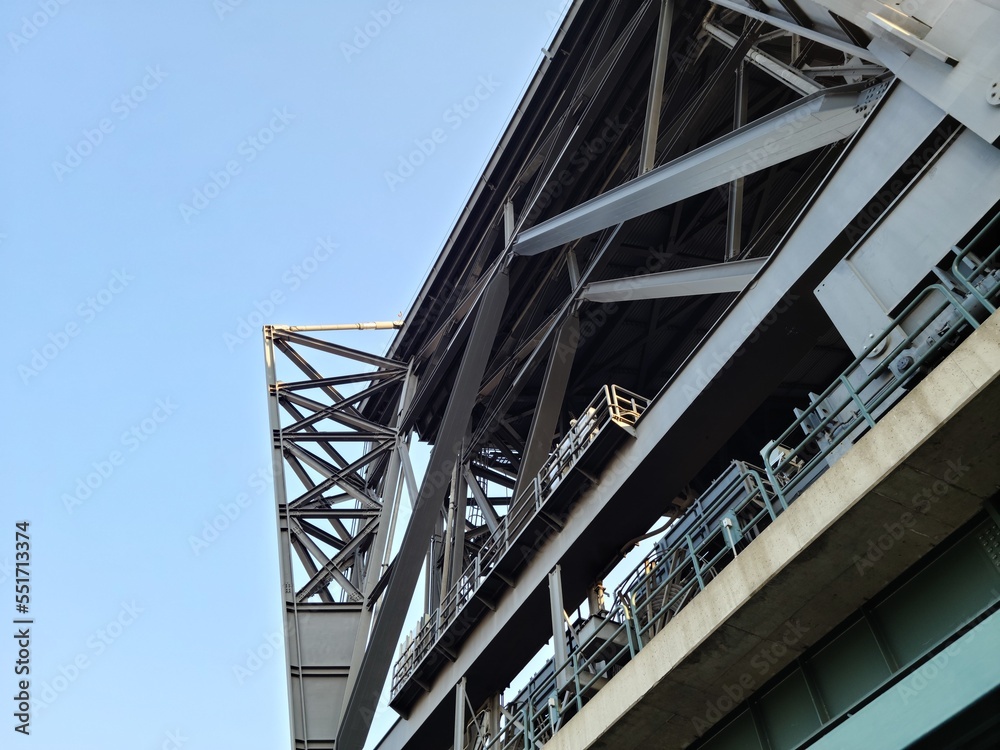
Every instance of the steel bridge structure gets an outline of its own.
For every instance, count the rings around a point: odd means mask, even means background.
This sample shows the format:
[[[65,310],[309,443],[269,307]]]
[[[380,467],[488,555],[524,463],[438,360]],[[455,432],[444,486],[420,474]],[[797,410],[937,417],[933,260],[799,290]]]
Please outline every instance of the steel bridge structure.
[[[994,747],[1000,736],[994,705],[1000,694],[1000,419],[1000,16],[998,0],[574,0],[404,321],[344,326],[266,326],[264,333],[293,749],[361,750],[387,680],[396,721],[377,747],[458,750],[661,746],[681,748]],[[603,583],[630,549],[659,525],[655,547],[609,592]],[[350,328],[396,328],[389,350],[378,355]],[[540,651],[548,658],[525,686],[510,683]],[[414,470],[413,436],[431,447],[425,468]],[[408,623],[409,605],[422,578],[422,613]]]

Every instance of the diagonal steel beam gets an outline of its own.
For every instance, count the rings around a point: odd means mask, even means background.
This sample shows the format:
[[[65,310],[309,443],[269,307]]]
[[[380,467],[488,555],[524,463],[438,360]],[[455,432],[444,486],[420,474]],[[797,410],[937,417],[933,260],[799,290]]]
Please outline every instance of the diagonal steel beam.
[[[300,334],[284,330],[275,333],[285,341],[307,347],[385,369],[405,372],[406,364],[398,361],[382,357],[365,352]]]
[[[302,545],[312,557],[347,594],[354,601],[359,601],[363,598],[361,593],[336,565],[330,560],[303,527],[302,522],[295,518],[289,517],[289,524],[298,543]],[[322,596],[324,591],[330,592],[325,586],[316,592]],[[311,573],[314,578],[320,574],[318,569]],[[310,531],[316,528],[311,526]],[[338,549],[338,554],[342,551]]]
[[[513,496],[518,498],[528,482],[532,481],[552,449],[552,441],[559,419],[580,337],[578,315],[570,314],[562,324],[550,352],[542,386],[537,399]]]
[[[324,563],[317,574],[311,577],[309,581],[296,593],[296,598],[299,603],[305,602],[308,598],[317,593],[323,587],[327,585],[326,580],[333,577],[339,579],[341,575],[340,570],[355,554],[365,542],[370,541],[368,537],[377,527],[379,520],[377,517],[370,519],[338,553],[335,557]]]
[[[521,233],[512,248],[518,255],[533,255],[581,238],[587,235],[664,207],[848,137],[859,129],[871,108],[861,106],[866,103],[863,84],[849,84],[810,95],[754,122]]]
[[[596,302],[612,302],[679,297],[741,291],[765,263],[766,257],[744,260],[591,283],[585,286],[580,295],[581,299]]]
[[[331,405],[326,405],[297,393],[281,393],[279,397],[282,403],[288,402],[313,411],[312,415],[284,428],[285,432],[296,432],[326,418],[354,428],[360,432],[367,432],[375,435],[390,436],[395,433],[382,425],[375,423],[356,415],[354,407],[350,406],[350,400],[343,400]],[[364,439],[368,435],[358,435],[359,439]]]
[[[475,320],[426,470],[409,524],[404,535],[383,600],[394,604],[380,608],[374,624],[367,649],[347,704],[343,722],[339,728],[336,745],[342,750],[361,750],[367,737],[378,701],[403,627],[409,602],[420,573],[420,562],[426,555],[428,542],[439,514],[451,474],[450,469],[460,450],[509,293],[509,276],[501,271],[493,276],[479,304]]]
[[[796,23],[787,21],[772,14],[751,8],[734,0],[711,0],[715,5],[738,12],[748,17],[765,22],[778,28],[783,29],[831,48],[870,62],[880,62],[871,51],[816,30]]]
[[[496,532],[499,527],[500,519],[479,483],[478,479],[471,471],[467,464],[463,467],[463,471],[466,481],[472,492],[473,498],[476,504],[482,512],[484,517],[485,523],[491,534]]]

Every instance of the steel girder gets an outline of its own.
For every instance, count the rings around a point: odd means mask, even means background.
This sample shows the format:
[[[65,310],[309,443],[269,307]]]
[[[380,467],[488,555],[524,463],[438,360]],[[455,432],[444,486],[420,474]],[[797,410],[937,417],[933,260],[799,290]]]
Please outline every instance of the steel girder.
[[[877,97],[873,98],[872,91],[880,93],[885,88],[858,84],[849,84],[812,94],[698,149],[521,233],[513,248],[518,255],[533,255],[581,238],[589,234],[664,207],[850,136],[860,128]]]
[[[405,621],[407,606],[419,576],[420,564],[424,557],[456,464],[460,459],[461,448],[509,292],[509,280],[505,271],[496,271],[478,304],[472,329],[425,474],[384,595],[385,600],[392,603],[378,612],[356,681],[348,698],[346,713],[337,735],[337,747],[360,750],[364,743]]]

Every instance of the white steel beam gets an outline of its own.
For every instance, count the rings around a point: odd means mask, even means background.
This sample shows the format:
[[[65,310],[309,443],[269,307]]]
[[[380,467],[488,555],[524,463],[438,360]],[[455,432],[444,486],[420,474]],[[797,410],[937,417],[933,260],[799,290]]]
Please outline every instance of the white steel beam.
[[[518,255],[534,255],[652,211],[656,210],[848,137],[858,130],[871,109],[871,95],[859,84],[850,84],[815,93],[777,111],[538,225],[520,233],[513,249]]]
[[[738,12],[750,18],[763,21],[773,26],[819,43],[823,45],[869,62],[881,63],[880,59],[871,51],[813,29],[807,28],[796,23],[787,21],[768,13],[756,10],[734,0],[712,0],[715,5]]]
[[[597,282],[587,284],[580,293],[580,299],[595,302],[612,302],[667,298],[741,291],[765,263],[767,258],[751,259]]]
[[[778,81],[788,86],[800,94],[806,95],[814,93],[824,88],[795,68],[760,50],[755,47],[751,47],[746,54],[745,59]],[[739,37],[714,23],[706,23],[703,28],[709,35],[725,46],[731,49],[739,43]]]

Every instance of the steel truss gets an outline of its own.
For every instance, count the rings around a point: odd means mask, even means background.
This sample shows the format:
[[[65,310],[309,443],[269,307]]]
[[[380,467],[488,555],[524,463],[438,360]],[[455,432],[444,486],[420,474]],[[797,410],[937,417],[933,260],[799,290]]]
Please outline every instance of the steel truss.
[[[346,326],[310,327],[267,326],[264,330],[265,355],[279,541],[280,566],[293,748],[333,749],[344,705],[366,645],[381,577],[388,566],[386,558],[404,484],[401,468],[408,439],[398,426],[412,389],[413,377],[407,364],[336,344],[312,334]],[[375,423],[361,415],[365,404],[379,398],[389,403],[387,424]],[[290,382],[278,381],[278,371],[289,367],[304,377]],[[323,371],[315,364],[317,357],[338,369],[336,376]],[[396,327],[382,324],[367,327]]]
[[[536,640],[561,632],[564,607],[585,598],[604,560],[658,517],[659,507],[636,487],[683,493],[747,420],[730,415],[751,402],[765,412],[785,410],[784,390],[821,390],[844,350],[819,343],[830,327],[812,292],[841,255],[862,211],[886,212],[881,197],[949,117],[987,143],[1000,144],[995,44],[1000,18],[994,3],[929,1],[938,27],[852,0],[719,0],[703,4],[658,0],[605,3],[575,0],[553,42],[387,357],[345,348],[291,327],[265,329],[294,746],[358,750],[364,743],[423,562],[426,566],[425,610],[397,665],[393,703],[408,718],[394,726],[385,747],[446,745],[442,728],[452,716],[458,748],[469,714],[496,738],[503,714],[520,731],[532,722],[505,712],[498,690]],[[643,429],[659,431],[662,451],[625,477],[600,474],[605,465],[575,466],[589,521],[568,533],[551,521],[544,535],[548,571],[508,574],[493,596],[479,596],[484,561],[529,504],[519,502],[544,478],[594,390],[613,381],[656,398]],[[403,437],[412,429],[435,447],[419,490]],[[414,510],[396,560],[387,563],[394,521],[404,484]],[[303,358],[303,350],[370,368],[367,372],[327,377]],[[957,19],[973,4],[985,31],[966,44]],[[274,371],[278,355],[306,376],[300,381],[279,384]],[[680,438],[684,424],[710,425],[711,440]],[[557,652],[553,680],[565,681],[568,654]],[[778,325],[766,322],[783,311],[785,299],[803,299]],[[552,628],[539,619],[547,584]],[[809,355],[808,373],[791,377],[793,365]],[[701,374],[722,369],[713,391]],[[627,506],[614,495],[630,481]],[[752,355],[726,361],[749,344]],[[502,592],[518,587],[520,602]]]

